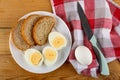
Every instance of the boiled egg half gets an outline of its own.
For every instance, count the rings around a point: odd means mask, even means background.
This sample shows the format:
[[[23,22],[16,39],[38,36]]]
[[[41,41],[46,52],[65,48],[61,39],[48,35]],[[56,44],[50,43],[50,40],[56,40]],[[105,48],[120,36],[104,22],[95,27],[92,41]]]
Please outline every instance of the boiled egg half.
[[[43,57],[40,51],[39,51],[35,49],[30,48],[32,49],[28,49],[25,51],[25,55],[24,56],[27,63],[34,66],[41,66],[41,65],[43,62]]]
[[[51,32],[49,35],[48,39],[51,46],[56,49],[59,50],[65,47],[66,47],[67,43],[67,41],[65,37],[63,37],[65,36],[58,32]]]
[[[43,50],[42,52],[44,57],[44,61],[45,65],[50,66],[56,63],[58,57],[58,53],[57,50],[52,47],[48,46],[46,46]]]

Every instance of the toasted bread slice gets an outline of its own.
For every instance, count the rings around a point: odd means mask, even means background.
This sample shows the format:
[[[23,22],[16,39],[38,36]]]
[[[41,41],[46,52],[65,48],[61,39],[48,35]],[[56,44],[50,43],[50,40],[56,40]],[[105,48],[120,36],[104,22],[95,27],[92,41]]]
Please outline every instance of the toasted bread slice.
[[[27,44],[23,39],[21,35],[21,30],[24,20],[21,20],[18,22],[17,23],[13,30],[12,31],[12,40],[16,47],[21,50],[25,50],[29,48],[31,46]]]
[[[56,23],[56,20],[52,17],[48,16],[45,16],[41,17],[37,23],[35,25],[33,29],[33,38],[36,43],[36,44],[40,45],[44,45],[47,41],[48,40],[48,36],[52,29]]]
[[[39,15],[32,15],[28,16],[24,22],[24,24],[23,24],[21,33],[23,38],[29,45],[33,46],[35,44],[33,39],[32,30],[34,26],[34,25],[40,17]]]

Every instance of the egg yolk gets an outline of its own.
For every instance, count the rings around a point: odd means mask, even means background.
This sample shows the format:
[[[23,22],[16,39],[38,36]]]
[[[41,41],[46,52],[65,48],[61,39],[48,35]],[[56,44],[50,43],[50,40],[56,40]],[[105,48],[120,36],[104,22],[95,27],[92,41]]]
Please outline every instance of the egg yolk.
[[[52,41],[52,43],[55,48],[59,48],[65,44],[65,42],[64,38],[60,36],[56,36]]]
[[[54,50],[50,49],[46,49],[44,53],[45,58],[50,61],[51,61],[55,60],[56,56],[56,52]]]
[[[32,64],[37,65],[38,65],[42,58],[40,54],[36,52],[32,53],[32,55],[30,56],[30,60]]]

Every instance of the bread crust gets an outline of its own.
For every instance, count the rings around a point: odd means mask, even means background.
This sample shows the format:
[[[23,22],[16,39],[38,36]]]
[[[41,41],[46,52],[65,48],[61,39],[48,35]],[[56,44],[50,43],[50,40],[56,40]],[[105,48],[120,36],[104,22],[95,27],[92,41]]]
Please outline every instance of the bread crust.
[[[55,25],[56,23],[56,19],[54,17],[48,16],[42,16],[35,14],[33,15],[31,15],[26,18],[27,19],[23,19],[19,21],[18,21],[16,25],[12,31],[12,40],[13,42],[17,48],[24,51],[25,50],[36,44],[38,45],[42,45],[41,46],[45,44],[46,43],[47,43],[49,33],[50,33],[52,29]],[[33,28],[31,28],[31,31],[29,28],[28,32],[27,31],[28,27],[27,29],[28,26]],[[26,37],[30,36],[31,38],[29,39]],[[25,34],[28,33],[30,33],[30,35]],[[37,20],[32,20],[34,18]],[[33,21],[30,21],[31,20]]]
[[[56,22],[55,18],[52,17],[51,16],[42,16],[42,17],[41,16],[37,23],[35,25],[33,29],[33,38],[35,42],[37,45],[40,45],[40,46],[44,45],[45,43],[47,43],[47,40],[48,40],[48,36],[52,29],[55,26]],[[43,26],[44,24],[45,26]],[[49,21],[49,24],[48,21]],[[46,22],[46,23],[45,22]],[[44,23],[45,23],[45,24]],[[47,26],[47,27],[46,27]],[[38,35],[39,34],[39,35]]]
[[[34,25],[38,20],[40,17],[40,15],[34,14],[29,16],[25,19],[25,20],[23,24],[21,33],[23,38],[27,44],[31,45],[31,46],[35,45],[35,43],[33,39],[32,28],[33,30]]]
[[[12,30],[11,34],[12,32],[12,36],[11,37],[14,44],[17,48],[24,51],[25,50],[31,47],[30,46],[30,45],[27,44],[22,37],[21,32],[21,28],[23,24],[24,20],[23,18],[22,20],[18,21],[15,26]],[[20,32],[19,33],[19,31],[20,31]],[[16,32],[17,32],[17,33],[16,34]]]

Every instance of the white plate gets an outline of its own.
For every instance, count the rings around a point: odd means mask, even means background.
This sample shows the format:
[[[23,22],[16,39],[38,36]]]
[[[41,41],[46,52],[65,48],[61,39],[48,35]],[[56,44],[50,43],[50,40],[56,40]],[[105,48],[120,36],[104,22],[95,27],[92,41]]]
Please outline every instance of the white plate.
[[[49,16],[54,16],[52,17],[56,18],[57,22],[57,24],[54,28],[54,30],[55,30],[61,33],[66,37],[67,41],[67,46],[63,49],[58,52],[59,53],[59,57],[57,61],[53,66],[49,66],[49,67],[43,64],[42,66],[38,67],[31,66],[28,64],[26,62],[24,58],[24,52],[16,48],[13,43],[11,38],[11,34],[10,33],[9,41],[9,45],[12,56],[18,65],[24,69],[30,72],[35,73],[41,74],[43,73],[47,73],[55,70],[61,66],[66,60],[70,52],[72,41],[70,32],[67,26],[64,22],[64,21],[54,14],[48,12],[40,11],[35,11],[37,12],[32,12],[27,14],[19,19],[19,20],[27,17],[32,14],[44,15]],[[47,44],[43,46],[35,46],[33,47],[41,51],[43,48],[44,47],[47,45],[49,44]]]

